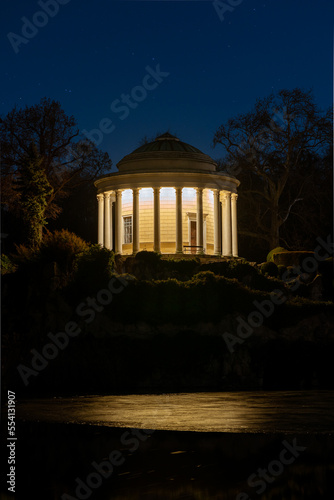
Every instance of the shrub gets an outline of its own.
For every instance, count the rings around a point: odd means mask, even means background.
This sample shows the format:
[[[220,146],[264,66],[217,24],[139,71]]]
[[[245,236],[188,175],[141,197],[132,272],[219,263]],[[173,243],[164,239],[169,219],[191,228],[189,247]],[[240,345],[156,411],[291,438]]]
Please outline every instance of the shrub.
[[[200,271],[192,277],[192,281],[200,280],[211,281],[211,282],[216,280],[216,275],[211,271]]]
[[[294,266],[298,266],[303,264],[303,260],[308,257],[314,257],[314,252],[310,251],[286,251],[284,252],[278,252],[273,255],[273,259],[276,265]]]
[[[8,256],[4,254],[1,254],[1,275],[7,274],[15,272],[16,268],[15,264],[14,264]]]
[[[194,258],[190,259],[182,258],[184,259],[173,259],[172,258],[161,261],[162,267],[162,275],[164,278],[168,278],[168,276],[174,276],[180,280],[187,280],[191,278],[195,270],[199,265],[199,259]]]
[[[274,262],[274,254],[283,252],[287,252],[287,250],[285,248],[281,247],[276,247],[269,252],[267,256],[267,262]]]
[[[37,251],[38,260],[46,263],[55,262],[58,264],[60,271],[67,273],[72,271],[75,258],[78,254],[88,250],[89,246],[82,238],[67,230],[63,229],[62,230],[47,234],[44,238]]]
[[[159,253],[144,250],[139,252],[135,255],[135,261],[148,265],[155,266],[160,262],[161,257]]]
[[[257,273],[257,272],[256,268],[246,261],[230,261],[227,276],[231,278],[235,278],[239,280],[239,281],[243,281],[247,276],[254,277]]]
[[[227,260],[225,261],[208,263],[201,266],[199,270],[212,271],[216,275],[225,277],[231,279],[236,279],[241,283],[252,289],[257,290],[270,292],[276,289],[284,289],[284,287],[280,281],[276,280],[268,275],[265,275],[260,272],[257,267],[244,260]]]
[[[224,261],[212,262],[202,264],[201,266],[201,270],[206,271],[212,271],[214,274],[222,276],[229,276],[230,274],[230,262],[227,260]]]
[[[278,270],[277,265],[273,262],[265,262],[261,264],[260,268],[262,273],[269,276],[276,277],[278,276]]]
[[[101,247],[98,243],[90,246],[87,250],[77,255],[75,261],[74,283],[78,289],[83,290],[87,293],[91,293],[97,289],[103,287],[105,283],[112,275],[114,268],[115,257],[114,252],[104,247]]]
[[[127,258],[126,272],[132,273],[137,279],[149,280],[154,278],[161,263],[161,258],[160,254],[156,252],[152,252],[144,250],[137,253],[133,259],[133,257]]]
[[[287,268],[287,267],[283,265],[279,265],[277,266],[278,270],[278,276],[281,280],[284,274],[285,272],[286,274]]]
[[[287,279],[291,279],[297,277],[298,275],[298,274],[293,266],[288,266],[286,267],[287,271]]]
[[[28,247],[22,244],[20,245],[15,245],[16,253],[11,255],[12,261],[17,264],[19,265],[21,264],[25,264],[32,261],[36,259],[37,254],[37,250],[36,248]]]
[[[134,275],[127,273],[122,273],[124,274],[120,274],[114,275],[125,280],[128,282],[138,281],[137,280],[137,279]]]

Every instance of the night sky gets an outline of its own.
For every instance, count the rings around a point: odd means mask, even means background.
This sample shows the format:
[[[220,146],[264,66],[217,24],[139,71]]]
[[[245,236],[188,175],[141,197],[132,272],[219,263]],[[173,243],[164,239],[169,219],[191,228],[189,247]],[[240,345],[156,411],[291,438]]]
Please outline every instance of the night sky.
[[[214,133],[218,126],[234,115],[250,110],[257,99],[284,88],[312,88],[318,104],[324,109],[332,104],[332,29],[334,6],[332,0],[313,1],[309,0],[229,0],[233,6],[219,17],[212,1],[163,1],[58,0],[62,5],[54,6],[55,0],[49,0],[55,15],[35,15],[42,11],[41,4],[49,2],[1,0],[1,90],[0,111],[3,116],[15,106],[34,105],[45,96],[59,101],[67,114],[76,116],[80,130],[92,131],[102,122],[106,128],[99,147],[109,153],[115,170],[118,161],[138,146],[141,139],[167,130],[215,158],[220,158],[221,150],[211,148]],[[10,32],[22,36],[27,27],[23,18],[44,26],[28,28],[26,43],[8,38]],[[130,98],[130,104],[120,103],[122,96],[133,92],[137,99]],[[158,70],[163,75],[154,79],[148,74]],[[149,89],[140,88],[144,81]]]

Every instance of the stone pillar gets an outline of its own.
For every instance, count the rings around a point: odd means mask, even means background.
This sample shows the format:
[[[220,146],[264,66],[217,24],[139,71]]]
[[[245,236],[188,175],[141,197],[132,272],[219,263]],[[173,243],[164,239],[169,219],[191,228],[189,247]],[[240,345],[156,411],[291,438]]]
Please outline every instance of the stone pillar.
[[[155,252],[159,252],[161,251],[160,244],[161,246],[160,237],[160,188],[155,188],[153,189],[154,199],[154,250]]]
[[[197,188],[197,208],[196,229],[196,245],[199,247],[203,247],[197,249],[197,253],[204,253],[203,242],[204,244],[203,231],[203,188]]]
[[[231,198],[231,213],[232,235],[232,255],[235,257],[239,256],[238,255],[238,245],[237,224],[237,200],[238,196],[236,193],[232,193]]]
[[[110,226],[110,249],[113,249],[113,199],[111,195],[110,196],[109,202],[110,204],[110,223],[109,228]]]
[[[110,194],[105,192],[104,197],[104,246],[108,249],[110,249]]]
[[[231,226],[231,192],[224,192],[223,197],[224,201],[223,206],[223,254],[225,256],[231,256],[232,254]]]
[[[131,191],[133,191],[133,253],[135,254],[140,251],[139,230],[139,188],[135,188]]]
[[[99,194],[97,195],[98,205],[98,244],[102,245],[103,247],[104,243],[104,196],[103,194]]]
[[[220,251],[219,232],[219,210],[220,198],[219,200],[220,193],[218,189],[214,189],[213,191],[214,201],[214,211],[213,215],[214,219],[214,255],[220,255]]]
[[[176,194],[176,253],[183,253],[182,229],[182,188],[177,187],[179,188],[175,188]]]
[[[224,255],[224,221],[225,207],[225,203],[224,192],[222,192],[220,193],[221,205],[221,253],[223,257]]]
[[[120,190],[116,190],[115,193],[115,253],[122,253],[122,191]]]

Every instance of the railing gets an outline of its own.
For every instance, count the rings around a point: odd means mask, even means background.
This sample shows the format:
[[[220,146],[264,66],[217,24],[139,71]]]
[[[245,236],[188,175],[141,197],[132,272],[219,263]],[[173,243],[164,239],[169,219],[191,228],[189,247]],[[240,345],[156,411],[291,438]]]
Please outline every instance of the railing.
[[[191,245],[183,245],[184,253],[204,253],[204,248],[203,246]]]

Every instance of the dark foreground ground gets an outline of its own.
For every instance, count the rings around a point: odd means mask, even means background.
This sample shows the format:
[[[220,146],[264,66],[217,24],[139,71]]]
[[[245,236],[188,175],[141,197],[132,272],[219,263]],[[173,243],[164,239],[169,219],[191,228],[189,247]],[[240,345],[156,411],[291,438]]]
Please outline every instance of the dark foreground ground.
[[[71,424],[61,424],[18,421],[17,436],[16,496],[5,494],[6,488],[3,482],[1,499],[14,498],[21,499],[66,500],[94,498],[104,500],[132,500],[136,499],[159,500],[176,499],[210,500],[251,499],[310,500],[334,498],[334,435],[326,433],[312,434],[253,433],[219,433],[142,430]]]

